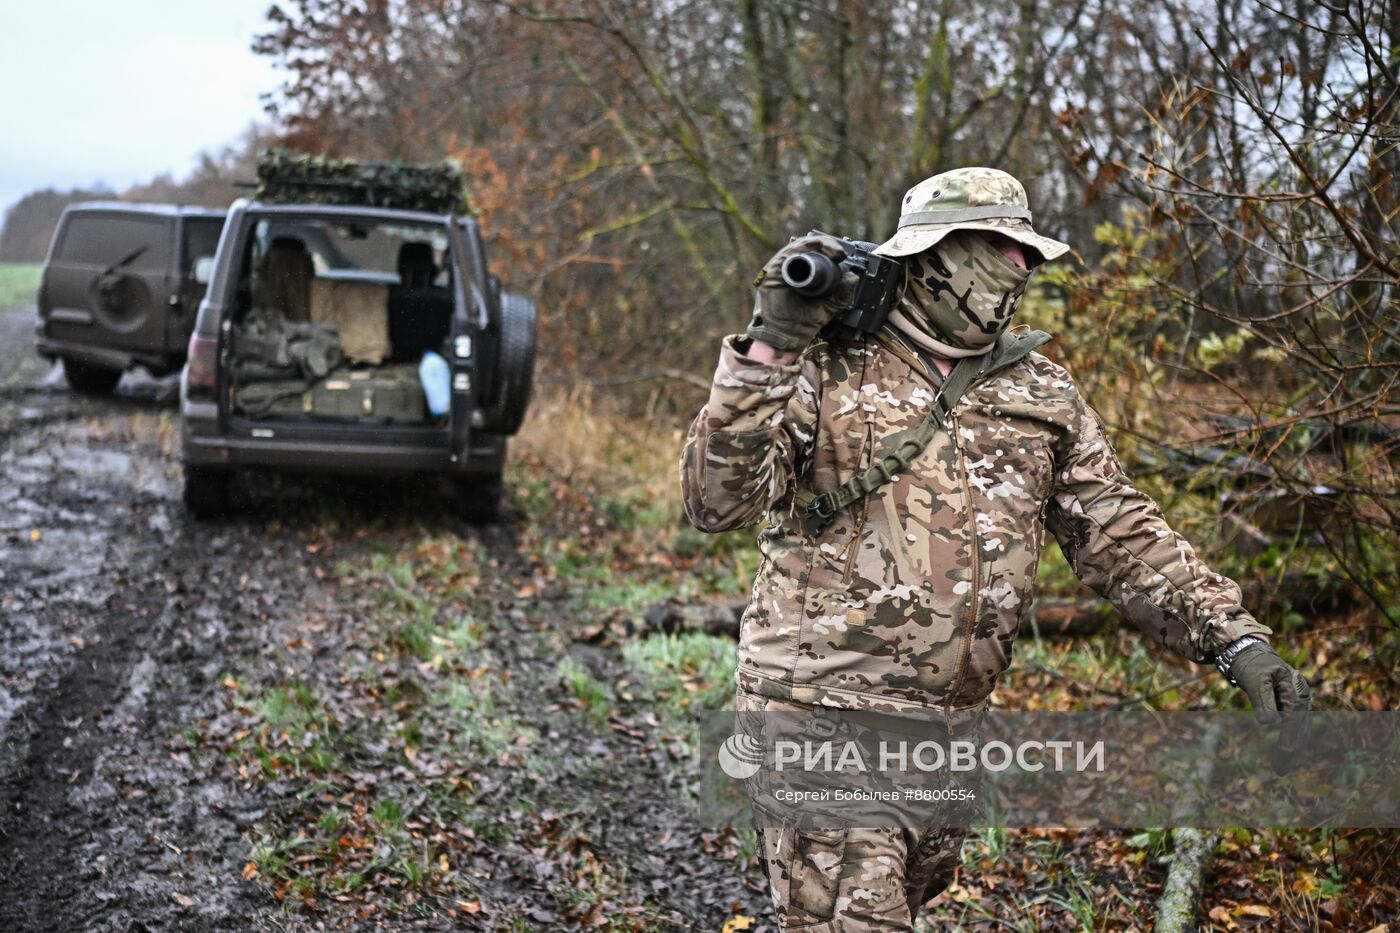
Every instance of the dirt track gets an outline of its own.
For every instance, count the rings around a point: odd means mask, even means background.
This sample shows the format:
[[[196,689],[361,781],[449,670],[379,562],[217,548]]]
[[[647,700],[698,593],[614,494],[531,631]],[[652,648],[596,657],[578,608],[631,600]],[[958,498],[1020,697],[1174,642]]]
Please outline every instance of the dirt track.
[[[5,580],[0,631],[0,798],[4,802],[0,872],[8,880],[0,896],[0,927],[7,929],[245,928],[267,899],[253,886],[237,881],[249,847],[243,832],[268,804],[218,778],[217,762],[196,763],[168,751],[169,740],[186,724],[212,712],[216,677],[239,658],[256,657],[268,626],[294,612],[303,596],[302,583],[268,575],[256,589],[237,585],[236,567],[281,562],[295,542],[243,525],[203,531],[189,526],[178,506],[179,463],[171,457],[176,415],[168,386],[128,380],[117,398],[95,401],[70,394],[39,360],[30,358],[29,313],[0,313],[5,360],[0,442],[0,563]],[[270,610],[262,625],[247,624]]]
[[[243,878],[252,827],[282,805],[294,788],[240,780],[221,754],[194,750],[178,736],[227,714],[224,681],[288,673],[314,681],[354,644],[358,607],[353,593],[336,585],[331,555],[308,553],[305,537],[281,507],[258,510],[214,526],[192,524],[179,504],[178,417],[170,385],[126,380],[113,399],[94,401],[73,394],[32,355],[31,312],[0,311],[0,768],[0,930],[247,929],[251,927],[377,926],[349,914],[301,913],[274,902],[266,887]],[[758,913],[754,881],[735,874],[732,862],[704,854],[700,835],[667,799],[663,780],[622,730],[595,737],[569,723],[541,725],[545,734],[576,746],[563,752],[630,762],[564,797],[599,852],[622,869],[630,896],[660,929],[717,929],[736,907]],[[494,911],[449,922],[430,911],[389,925],[493,929],[506,916],[527,930],[565,927],[549,887],[522,881],[530,847],[509,844],[475,853],[481,887]],[[505,624],[491,635],[530,696],[548,697],[559,642]],[[421,489],[365,495],[312,484],[304,491],[316,508],[344,509],[370,520],[384,509],[432,515],[442,512]],[[508,526],[480,533],[480,543],[504,577],[529,574]],[[596,650],[582,659],[602,678],[616,674],[617,659]],[[309,650],[292,657],[277,647],[294,638],[312,638]],[[307,636],[305,620],[328,620],[321,636]],[[548,607],[516,605],[508,615],[547,612]],[[540,699],[538,717],[556,716],[558,707]],[[504,607],[516,585],[503,579]]]

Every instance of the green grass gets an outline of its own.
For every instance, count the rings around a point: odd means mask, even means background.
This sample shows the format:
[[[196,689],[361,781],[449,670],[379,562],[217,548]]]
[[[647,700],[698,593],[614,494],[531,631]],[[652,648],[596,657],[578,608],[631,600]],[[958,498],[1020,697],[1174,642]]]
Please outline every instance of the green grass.
[[[662,723],[665,731],[685,734],[689,743],[696,739],[693,709],[719,710],[732,700],[734,689],[734,672],[737,661],[735,644],[732,639],[700,633],[658,634],[623,645],[623,658],[628,668],[642,676],[644,683],[639,685]]]
[[[33,304],[40,279],[42,265],[38,263],[0,263],[0,310]]]
[[[556,674],[577,700],[581,702],[587,716],[596,724],[602,726],[614,706],[611,694],[607,687],[598,681],[572,657],[565,657],[556,665]]]

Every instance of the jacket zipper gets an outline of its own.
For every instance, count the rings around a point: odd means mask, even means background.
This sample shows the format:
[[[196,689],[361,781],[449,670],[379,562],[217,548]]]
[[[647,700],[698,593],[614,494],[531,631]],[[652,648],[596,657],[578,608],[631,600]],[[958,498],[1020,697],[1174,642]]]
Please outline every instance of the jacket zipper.
[[[847,545],[847,553],[842,582],[846,586],[852,582],[854,568],[860,545],[861,536],[867,517],[871,496],[864,496],[861,500],[860,514]],[[873,457],[873,423],[867,419],[866,426],[867,430],[863,453],[857,460],[857,471],[867,469]]]
[[[949,410],[949,416],[952,427],[951,434],[958,454],[959,468],[970,537],[971,555],[971,590],[967,618],[959,660],[953,683],[945,697],[944,711],[950,710],[953,698],[957,695],[965,679],[970,660],[971,643],[976,625],[979,593],[980,561],[980,550],[976,525],[976,520],[967,473],[965,455],[960,438],[960,424],[955,411]]]
[[[866,521],[871,495],[861,497],[860,513],[846,548],[845,563],[842,581],[843,587],[851,583],[864,525]],[[868,468],[873,458],[874,431],[873,414],[869,411],[864,411],[864,423],[866,429],[862,452],[856,459],[856,475]],[[862,348],[859,400],[864,403],[864,388],[868,383],[867,371],[871,355],[869,348]]]

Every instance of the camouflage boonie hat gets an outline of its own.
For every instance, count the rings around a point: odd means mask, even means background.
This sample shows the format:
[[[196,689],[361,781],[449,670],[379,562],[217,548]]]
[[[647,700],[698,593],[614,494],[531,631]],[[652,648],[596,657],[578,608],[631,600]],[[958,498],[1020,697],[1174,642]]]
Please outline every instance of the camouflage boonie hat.
[[[1069,251],[1069,245],[1035,233],[1025,190],[1019,181],[1006,172],[986,167],[965,167],[938,174],[922,181],[905,194],[896,234],[877,248],[874,253],[889,256],[907,256],[929,249],[954,230],[986,230],[1006,235],[1039,252],[1047,262]]]

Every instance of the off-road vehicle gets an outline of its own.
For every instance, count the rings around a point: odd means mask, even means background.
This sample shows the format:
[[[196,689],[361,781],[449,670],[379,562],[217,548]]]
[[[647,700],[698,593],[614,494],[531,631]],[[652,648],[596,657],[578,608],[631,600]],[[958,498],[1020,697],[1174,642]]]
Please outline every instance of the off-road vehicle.
[[[231,204],[206,297],[199,311],[181,381],[185,504],[197,518],[224,512],[232,475],[242,467],[381,475],[438,472],[455,480],[460,509],[470,521],[492,521],[499,511],[506,442],[524,418],[532,381],[536,312],[531,300],[501,292],[499,279],[490,274],[478,223],[466,212],[461,178],[451,166],[405,167],[269,157],[261,164],[259,192]]]
[[[69,206],[61,216],[44,266],[38,296],[37,352],[51,360],[61,358],[69,384],[84,393],[110,393],[124,371],[140,363],[159,376],[176,371],[183,362],[196,311],[204,292],[224,217],[224,211],[164,204],[133,204],[114,202],[85,202]]]

